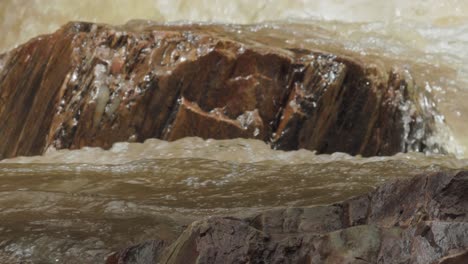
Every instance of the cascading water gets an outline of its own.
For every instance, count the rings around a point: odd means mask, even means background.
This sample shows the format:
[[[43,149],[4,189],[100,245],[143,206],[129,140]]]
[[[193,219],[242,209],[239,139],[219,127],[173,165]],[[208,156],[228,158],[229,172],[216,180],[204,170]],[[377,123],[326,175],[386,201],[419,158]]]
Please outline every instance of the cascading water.
[[[12,1],[0,2],[0,27],[5,36],[0,41],[0,51],[5,51],[39,34],[48,33],[70,20],[84,20],[122,24],[131,19],[148,19],[160,22],[192,21],[253,24],[249,25],[226,25],[226,29],[259,42],[267,40],[270,45],[317,48],[370,57],[381,57],[383,62],[396,62],[411,69],[412,78],[419,80],[411,92],[425,94],[417,104],[402,103],[401,110],[409,116],[413,108],[418,107],[436,114],[437,132],[428,139],[426,145],[443,147],[449,154],[411,152],[390,157],[360,158],[341,153],[320,155],[304,150],[286,152],[273,150],[261,141],[240,139],[219,141],[187,138],[170,143],[154,139],[139,143],[117,143],[109,150],[86,148],[79,150],[49,150],[44,156],[22,157],[0,161],[0,257],[7,259],[64,263],[100,261],[111,250],[156,237],[170,239],[175,237],[183,226],[200,217],[223,214],[241,214],[281,206],[298,206],[330,203],[367,192],[386,180],[398,177],[408,177],[424,172],[467,169],[468,138],[463,134],[468,128],[468,77],[468,42],[468,4],[461,1],[387,1],[383,2],[362,0],[344,1],[273,1],[185,1],[146,0],[135,3],[131,1]],[[114,110],[99,102],[110,96],[105,83],[96,78],[96,99],[101,111],[93,118],[97,120],[103,115]],[[408,146],[423,133],[424,124],[420,124],[420,130],[412,131],[405,129],[405,142]],[[95,68],[95,74],[100,76],[100,68]]]

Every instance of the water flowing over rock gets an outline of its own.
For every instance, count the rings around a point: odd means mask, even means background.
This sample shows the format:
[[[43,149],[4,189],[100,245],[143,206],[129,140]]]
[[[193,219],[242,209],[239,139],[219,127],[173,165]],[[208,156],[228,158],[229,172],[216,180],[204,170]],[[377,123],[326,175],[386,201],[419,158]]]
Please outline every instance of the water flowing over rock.
[[[465,263],[468,259],[468,217],[466,213],[468,208],[468,171],[456,173],[435,173],[431,175],[421,175],[409,180],[397,180],[383,185],[367,195],[356,197],[334,205],[297,208],[274,209],[253,216],[241,218],[229,217],[215,217],[193,223],[171,244],[167,245],[162,241],[153,241],[115,253],[108,258],[107,264],[120,263],[422,263]],[[138,258],[141,262],[131,262]]]
[[[189,136],[220,139],[243,137],[259,139],[271,143],[272,147],[285,150],[304,148],[322,153],[343,152],[367,156],[392,154],[411,150],[425,151],[440,147],[426,142],[435,129],[433,113],[413,102],[427,99],[418,92],[407,68],[380,63],[378,59],[361,58],[321,51],[262,44],[260,40],[236,32],[235,27],[211,25],[160,25],[137,21],[120,27],[88,23],[74,22],[66,25],[53,34],[38,37],[0,57],[0,144],[0,158],[42,154],[50,147],[75,149],[87,146],[111,147],[114,142],[131,141],[141,142],[149,138],[173,140]],[[269,42],[269,36],[259,36],[265,44]]]

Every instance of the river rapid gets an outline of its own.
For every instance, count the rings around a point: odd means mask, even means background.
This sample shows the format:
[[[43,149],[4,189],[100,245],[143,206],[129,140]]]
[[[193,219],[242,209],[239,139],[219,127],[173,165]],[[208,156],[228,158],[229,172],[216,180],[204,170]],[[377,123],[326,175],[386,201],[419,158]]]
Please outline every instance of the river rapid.
[[[355,157],[342,153],[318,155],[311,151],[301,150],[288,152],[273,150],[263,142],[243,139],[227,140],[203,140],[199,138],[187,138],[172,142],[150,139],[142,143],[117,143],[109,150],[86,148],[79,150],[49,150],[44,156],[16,158],[0,161],[0,263],[28,262],[35,263],[93,263],[102,261],[110,251],[153,238],[173,239],[192,221],[212,215],[244,215],[276,207],[328,204],[368,192],[387,180],[435,171],[468,169],[468,138],[464,135],[468,128],[468,15],[468,4],[463,1],[394,1],[342,0],[324,1],[302,0],[294,1],[280,0],[246,1],[173,0],[114,1],[2,0],[0,4],[0,27],[4,37],[0,41],[0,52],[4,52],[39,34],[50,33],[69,20],[82,20],[118,24],[123,24],[132,19],[146,19],[162,23],[222,23],[228,31],[241,33],[255,40],[256,36],[268,37],[272,45],[311,48],[366,57],[380,57],[383,64],[405,66],[417,81],[419,91],[433,98],[433,103],[417,102],[426,108],[437,109],[438,131],[431,140],[444,147],[449,154],[429,153],[402,153],[389,157]]]

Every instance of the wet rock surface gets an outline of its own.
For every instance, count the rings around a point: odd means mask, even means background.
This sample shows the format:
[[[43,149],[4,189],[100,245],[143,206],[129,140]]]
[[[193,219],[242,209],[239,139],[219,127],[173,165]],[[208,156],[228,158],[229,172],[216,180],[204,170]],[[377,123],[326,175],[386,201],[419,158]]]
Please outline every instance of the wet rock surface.
[[[113,254],[107,260],[107,264],[116,263],[422,263],[466,263],[468,243],[468,171],[456,173],[439,173],[418,176],[410,180],[397,180],[383,185],[367,195],[356,197],[340,203],[324,206],[276,209],[248,217],[215,217],[193,223],[174,242],[165,244],[161,241],[145,243]],[[140,262],[124,261],[139,258]]]
[[[279,45],[268,45],[268,37],[253,40],[226,27],[213,25],[159,25],[142,22],[135,22],[119,27],[98,24],[74,22],[66,25],[54,34],[38,37],[0,57],[0,138],[0,158],[41,154],[50,147],[75,149],[90,145],[108,148],[115,142],[130,141],[140,142],[150,138],[173,140],[188,136],[222,139],[242,137],[259,139],[269,143],[275,148],[287,150],[303,148],[323,153],[343,152],[367,156],[392,154],[411,150],[424,151],[436,147],[428,144],[427,139],[433,132],[434,116],[416,103],[423,96],[415,90],[415,83],[408,70],[397,66],[383,66],[380,61],[324,52],[319,50],[295,49]]]

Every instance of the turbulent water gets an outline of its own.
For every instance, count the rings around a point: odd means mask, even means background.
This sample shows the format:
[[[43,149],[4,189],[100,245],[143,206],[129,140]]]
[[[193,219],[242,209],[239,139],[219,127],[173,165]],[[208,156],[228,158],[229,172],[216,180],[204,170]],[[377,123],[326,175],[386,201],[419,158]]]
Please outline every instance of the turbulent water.
[[[80,256],[80,261],[91,262],[102,259],[109,251],[152,238],[173,239],[183,226],[193,220],[212,215],[235,214],[245,214],[279,206],[304,206],[336,202],[352,196],[368,192],[386,180],[413,176],[420,173],[468,168],[468,161],[446,156],[425,156],[421,154],[401,154],[390,157],[358,158],[341,153],[329,155],[316,155],[309,151],[302,150],[290,152],[274,151],[262,142],[254,140],[204,140],[197,138],[186,138],[170,143],[153,139],[142,143],[119,143],[107,151],[96,148],[87,148],[75,151],[52,151],[42,157],[24,157],[0,162],[0,203],[3,208],[0,212],[0,249],[7,255],[14,255],[17,259],[52,260],[62,263],[72,263]]]
[[[366,56],[382,56],[384,63],[394,63],[408,67],[420,85],[419,90],[431,94],[439,111],[439,132],[433,139],[450,151],[449,155],[427,155],[419,153],[400,154],[390,157],[360,158],[341,153],[319,155],[303,150],[290,152],[274,151],[262,142],[242,139],[220,141],[188,138],[169,143],[152,139],[142,143],[119,143],[107,151],[96,148],[77,150],[50,151],[42,157],[23,157],[0,161],[0,256],[5,262],[24,261],[51,263],[91,263],[103,259],[109,251],[152,238],[172,239],[190,222],[201,217],[220,214],[243,214],[280,206],[303,206],[331,203],[371,190],[384,181],[398,177],[409,177],[423,172],[468,169],[468,138],[464,134],[468,129],[468,40],[468,4],[463,1],[374,1],[368,0],[298,1],[276,0],[266,1],[157,0],[137,1],[108,0],[104,1],[2,0],[0,4],[1,53],[39,34],[52,32],[68,20],[83,20],[122,24],[131,19],[149,19],[160,22],[188,21],[253,24],[249,26],[226,25],[228,30],[252,36],[268,36],[274,45],[316,48]]]

